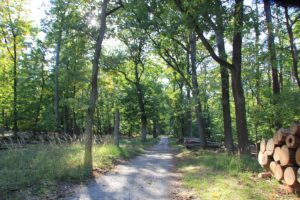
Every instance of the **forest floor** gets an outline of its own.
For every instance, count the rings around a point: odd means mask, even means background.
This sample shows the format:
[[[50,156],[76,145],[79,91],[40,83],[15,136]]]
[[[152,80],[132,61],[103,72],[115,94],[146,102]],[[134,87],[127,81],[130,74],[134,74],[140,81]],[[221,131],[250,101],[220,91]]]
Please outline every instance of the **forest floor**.
[[[76,193],[70,200],[94,200],[98,199],[105,200],[136,200],[140,199],[149,200],[156,199],[165,200],[170,199],[170,189],[171,183],[175,178],[172,172],[173,166],[173,158],[174,152],[168,145],[168,137],[162,137],[159,143],[151,148],[145,151],[145,153],[137,157],[115,167],[111,172],[94,179],[87,185],[82,185],[75,189]]]

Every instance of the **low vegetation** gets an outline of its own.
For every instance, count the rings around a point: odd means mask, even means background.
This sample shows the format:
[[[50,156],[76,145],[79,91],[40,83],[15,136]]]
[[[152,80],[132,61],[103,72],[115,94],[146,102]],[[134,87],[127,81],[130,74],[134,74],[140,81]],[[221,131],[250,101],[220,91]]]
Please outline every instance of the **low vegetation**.
[[[76,144],[52,145],[33,145],[20,149],[8,149],[10,150],[0,152],[0,196],[8,197],[11,193],[29,188],[34,188],[33,193],[52,193],[57,184],[62,182],[75,183],[81,182],[87,180],[88,178],[83,167],[84,151],[84,145],[77,142]],[[122,139],[119,148],[109,142],[107,143],[94,145],[93,151],[94,159],[94,168],[98,171],[106,171],[113,166],[114,162],[118,159],[126,159],[143,152],[144,148],[154,144],[157,141],[154,139],[150,139],[144,144],[137,139]]]
[[[183,149],[176,155],[177,165],[176,165],[178,172],[182,173],[182,183],[184,187],[193,191],[195,196],[199,197],[202,200],[208,200],[233,199],[246,200],[253,199],[257,200],[272,199],[298,199],[294,194],[287,194],[283,187],[274,179],[258,179],[257,176],[258,172],[263,171],[255,159],[256,158],[248,157],[229,156],[229,154],[205,150],[193,151]]]

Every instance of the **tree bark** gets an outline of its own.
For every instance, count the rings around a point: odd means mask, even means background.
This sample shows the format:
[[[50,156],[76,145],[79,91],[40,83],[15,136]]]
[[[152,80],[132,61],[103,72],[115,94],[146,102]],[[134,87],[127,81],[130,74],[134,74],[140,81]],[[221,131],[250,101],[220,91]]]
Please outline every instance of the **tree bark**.
[[[62,33],[60,30],[59,32],[56,45],[56,54],[55,71],[55,86],[54,103],[54,107],[56,123],[56,127],[57,131],[60,131],[60,121],[59,104],[59,72],[60,60],[61,42]]]
[[[229,84],[229,77],[228,70],[220,64],[221,77],[222,97],[223,120],[224,132],[225,142],[225,146],[227,150],[228,153],[234,153],[234,149],[232,133],[230,105]],[[219,55],[223,60],[227,60],[227,55],[225,49],[223,19],[221,12],[216,17],[217,30],[216,31],[217,46],[219,54]],[[218,1],[219,7],[221,10],[221,2]]]
[[[158,136],[158,129],[157,131],[158,127],[158,124],[156,120],[156,118],[153,122],[153,138],[157,138]]]
[[[138,102],[140,111],[141,129],[141,141],[144,142],[146,141],[147,133],[147,118],[145,109],[144,100],[144,96],[141,84],[140,85],[139,81],[135,83],[136,88],[137,92]]]
[[[102,48],[102,44],[104,37],[106,29],[106,17],[107,17],[106,13],[109,0],[103,0],[102,4],[100,20],[100,27],[98,32],[99,34],[96,43],[95,47],[95,51],[92,64],[91,90],[90,93],[89,102],[89,106],[87,110],[86,122],[85,129],[85,150],[84,165],[89,175],[92,175],[93,163],[92,155],[93,133],[92,129],[93,123],[93,119],[95,110],[95,106],[98,94],[98,83],[99,61]]]
[[[40,112],[43,99],[44,91],[45,82],[44,73],[44,63],[42,63],[41,68],[41,77],[42,81],[41,86],[41,92],[39,97],[38,106],[37,104],[36,114],[34,122],[34,132],[37,131],[39,119]]]
[[[114,130],[113,134],[114,138],[114,143],[118,148],[119,146],[119,144],[120,130],[119,131],[120,122],[119,109],[117,108],[115,112],[115,119]]]
[[[18,119],[17,102],[17,91],[18,79],[17,74],[18,76],[17,69],[17,64],[18,66],[17,59],[17,37],[14,33],[13,36],[13,71],[13,131],[15,135],[18,130],[18,125],[17,123]]]
[[[292,30],[292,26],[290,25],[289,20],[288,8],[285,5],[284,9],[285,13],[286,25],[289,37],[290,46],[291,50],[292,59],[293,63],[293,68],[292,73],[293,71],[293,75],[295,78],[300,91],[300,81],[298,73],[298,60],[297,49],[294,40],[294,35]]]
[[[196,62],[196,37],[194,32],[192,32],[190,36],[191,62],[192,76],[192,80],[193,90],[192,88],[193,97],[195,105],[194,109],[195,109],[196,118],[198,130],[198,135],[200,139],[200,147],[204,148],[205,146],[206,148],[206,139],[207,141],[206,134],[204,128],[204,119],[202,115],[201,103],[199,98],[199,88],[197,79]]]
[[[241,50],[242,46],[242,33],[241,33],[243,25],[243,0],[235,0],[236,3],[235,7],[234,18],[234,28],[233,43],[232,62],[234,67],[231,72],[232,78],[232,87],[235,105],[236,123],[237,134],[238,146],[238,150],[240,154],[248,154],[249,152],[248,146],[249,144],[247,125],[246,116],[246,110],[244,92],[242,85],[241,75],[242,59],[242,54]]]
[[[280,92],[280,88],[278,76],[278,69],[277,64],[276,51],[274,42],[273,23],[272,25],[271,13],[270,0],[264,0],[264,9],[266,17],[266,20],[268,32],[268,47],[270,54],[270,62],[272,70],[272,84],[273,94],[279,94]]]
[[[186,120],[187,124],[186,126],[187,128],[186,127],[187,136],[193,137],[192,136],[192,124],[193,126],[192,117],[192,108],[189,106],[188,109],[188,111],[186,113]],[[187,63],[187,74],[191,75],[190,74],[190,53],[189,51],[185,52],[187,53],[186,57]],[[187,94],[187,98],[188,104],[189,105],[192,105],[190,104],[191,100],[191,95],[190,88],[187,84],[186,90]]]

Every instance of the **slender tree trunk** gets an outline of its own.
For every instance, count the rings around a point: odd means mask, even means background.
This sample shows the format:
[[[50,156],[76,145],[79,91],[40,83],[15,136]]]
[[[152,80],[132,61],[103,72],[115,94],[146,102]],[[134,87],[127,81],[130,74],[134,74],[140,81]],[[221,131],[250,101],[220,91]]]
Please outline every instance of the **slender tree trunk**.
[[[63,116],[64,132],[66,134],[70,134],[69,129],[70,131],[69,116],[69,109],[67,105],[64,105],[63,110]]]
[[[192,32],[191,35],[190,39],[191,51],[191,61],[192,77],[192,81],[193,89],[192,91],[195,104],[195,111],[197,123],[198,131],[198,135],[200,139],[200,144],[202,148],[206,147],[206,139],[207,141],[206,134],[204,128],[205,127],[204,123],[204,119],[202,115],[201,103],[199,99],[199,88],[197,79],[196,62],[196,37],[194,32]]]
[[[138,62],[136,62],[134,63],[135,67],[135,79],[134,83],[136,88],[138,101],[140,113],[141,127],[141,141],[144,142],[146,141],[147,133],[147,119],[146,112],[145,108],[144,95],[141,83],[140,82],[140,76],[138,68]]]
[[[156,118],[153,122],[153,138],[157,138],[158,136],[158,129],[157,131],[158,127],[158,124]]]
[[[186,135],[186,126],[185,113],[183,112],[179,112],[182,113],[178,116],[179,118],[181,133],[179,136],[179,139],[182,140]],[[185,104],[184,103],[184,94],[183,87],[184,85],[182,79],[179,84],[178,83],[180,90],[180,95],[179,99],[180,98],[178,103],[181,105]]]
[[[115,118],[114,131],[113,136],[114,134],[114,143],[118,148],[119,146],[119,144],[120,130],[119,131],[120,122],[119,109],[117,108],[115,112]]]
[[[244,91],[242,85],[241,75],[242,59],[242,55],[241,51],[242,45],[242,33],[241,33],[243,25],[243,0],[235,0],[236,4],[235,6],[234,21],[234,26],[233,47],[232,62],[234,67],[231,72],[232,78],[232,86],[235,105],[236,123],[237,135],[238,145],[238,149],[240,154],[248,154],[249,152],[248,146],[249,144],[247,125],[246,116],[246,107],[245,102]]]
[[[89,106],[87,112],[85,130],[85,150],[84,165],[89,175],[92,175],[93,163],[92,155],[93,133],[92,129],[95,106],[98,94],[98,83],[99,61],[102,48],[102,44],[104,37],[106,29],[106,13],[109,0],[103,0],[102,4],[100,20],[100,27],[98,32],[99,34],[96,43],[94,56],[92,64],[91,90],[90,93]]]
[[[41,86],[41,92],[39,97],[38,106],[37,104],[36,114],[34,122],[34,131],[37,131],[39,119],[40,112],[43,99],[44,91],[45,82],[44,73],[44,63],[42,63],[41,68],[41,77],[42,81]]]
[[[18,125],[17,123],[18,119],[17,102],[17,87],[18,83],[17,70],[17,64],[18,66],[17,59],[17,36],[15,35],[13,35],[13,53],[14,51],[13,60],[13,95],[13,131],[15,135],[18,130]]]
[[[188,111],[186,113],[187,119],[186,117],[187,125],[187,130],[186,128],[187,136],[193,137],[192,136],[192,124],[193,126],[192,117],[192,108],[189,106]],[[190,74],[190,53],[188,50],[187,53],[186,57],[187,63],[187,74]],[[187,93],[187,97],[188,105],[192,105],[191,104],[191,98],[190,89],[188,85],[186,88]]]
[[[56,45],[56,55],[55,72],[55,90],[54,99],[55,99],[54,103],[54,107],[56,122],[56,127],[57,131],[60,131],[60,121],[59,104],[59,74],[60,58],[61,42],[62,32],[60,31],[58,35],[58,37]]]
[[[258,4],[258,0],[255,1],[256,6],[255,10],[256,16],[255,27],[255,57],[256,73],[255,71],[256,77],[255,75],[256,79],[255,85],[256,87],[256,104],[259,105],[261,104],[260,95],[260,70],[259,65],[260,67],[259,58],[259,38],[260,34],[259,29],[259,21]]]
[[[276,53],[274,41],[273,24],[272,25],[271,13],[270,0],[264,0],[264,9],[266,17],[266,20],[268,32],[268,47],[270,54],[270,62],[272,69],[272,82],[273,94],[279,94],[280,92],[280,87],[278,77],[278,71]]]
[[[258,0],[255,0],[255,6],[256,4],[255,11],[256,16],[255,19],[256,19],[254,28],[255,30],[255,61],[256,69],[255,76],[256,78],[255,83],[256,91],[255,95],[256,101],[256,105],[260,106],[261,105],[260,94],[260,70],[259,65],[260,67],[259,58],[259,38],[260,34],[259,29],[259,19],[258,4]],[[254,124],[255,140],[255,144],[257,144],[258,140],[258,128],[259,124],[258,120],[255,120]]]
[[[228,70],[220,65],[221,69],[220,68],[221,73],[221,79],[222,95],[222,99],[223,119],[224,133],[225,141],[225,145],[228,152],[229,153],[233,153],[234,151],[231,121],[230,109],[229,82],[229,77]],[[221,34],[217,34],[217,43],[219,54],[219,55],[222,59],[227,60],[227,56],[225,50],[224,40],[224,36],[223,33],[219,33]]]
[[[230,109],[230,105],[229,84],[229,74],[227,69],[221,65],[220,66],[221,76],[222,98],[223,120],[224,132],[225,142],[225,146],[229,154],[230,153],[234,153],[234,149],[232,131]],[[227,55],[225,49],[223,19],[221,15],[222,14],[218,14],[216,18],[216,21],[218,30],[216,30],[217,47],[218,49],[219,55],[223,60],[227,60]],[[220,10],[221,8],[221,2],[218,2]]]
[[[288,8],[286,6],[284,7],[285,13],[286,25],[289,37],[290,46],[291,50],[291,52],[293,63],[293,68],[292,73],[293,71],[293,76],[295,77],[297,84],[300,90],[300,80],[298,74],[298,59],[297,50],[296,46],[294,42],[294,35],[292,30],[292,26],[290,25],[289,20]]]
[[[283,65],[284,67],[283,60],[284,60],[283,55],[283,50],[280,50],[278,54],[279,58],[278,57],[279,73],[278,75],[279,77],[280,91],[282,92],[284,91],[283,78]],[[277,7],[276,10],[277,25],[275,31],[275,33],[278,32],[276,33],[280,32],[281,25],[281,21],[280,19],[282,15],[282,14],[279,7]],[[282,40],[282,36],[280,35],[278,35],[279,46],[283,49],[284,49],[283,41]]]
[[[142,88],[139,82],[136,83],[137,94],[139,106],[140,111],[141,115],[141,141],[144,142],[146,141],[147,133],[147,120],[145,108],[144,101],[144,95],[142,89]]]

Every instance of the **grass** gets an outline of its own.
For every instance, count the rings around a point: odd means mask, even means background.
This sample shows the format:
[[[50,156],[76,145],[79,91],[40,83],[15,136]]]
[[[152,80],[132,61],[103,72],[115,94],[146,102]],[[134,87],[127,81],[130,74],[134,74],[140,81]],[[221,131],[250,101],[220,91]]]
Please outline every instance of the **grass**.
[[[34,188],[34,193],[48,193],[53,191],[58,182],[72,182],[76,183],[84,181],[88,179],[85,175],[85,171],[83,167],[84,151],[84,144],[65,144],[63,145],[36,145],[28,146],[23,149],[12,149],[0,152],[0,198],[9,197],[10,193],[28,188]],[[101,144],[94,145],[93,152],[94,168],[107,169],[111,168],[116,159],[126,159],[136,155],[142,153],[144,148],[154,144],[157,140],[151,139],[147,140],[147,142],[143,144],[137,139],[122,139],[120,143],[120,148],[118,148],[112,144]]]
[[[247,200],[251,199],[256,200],[281,199],[298,199],[294,194],[282,194],[283,192],[278,182],[274,179],[263,180],[257,178],[257,173],[262,170],[255,159],[250,157],[229,156],[228,154],[224,153],[210,151],[206,150],[190,151],[181,148],[180,152],[176,156],[177,160],[176,169],[183,175],[182,180],[183,186],[193,191],[197,197],[203,200],[232,200],[230,199],[239,200]]]

